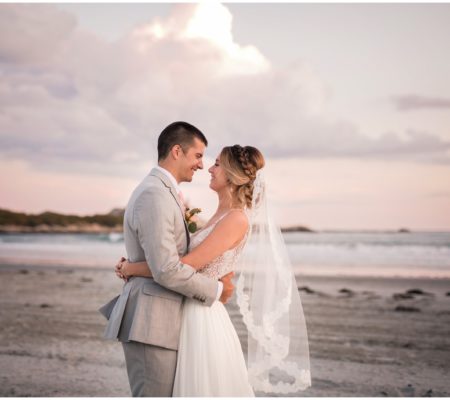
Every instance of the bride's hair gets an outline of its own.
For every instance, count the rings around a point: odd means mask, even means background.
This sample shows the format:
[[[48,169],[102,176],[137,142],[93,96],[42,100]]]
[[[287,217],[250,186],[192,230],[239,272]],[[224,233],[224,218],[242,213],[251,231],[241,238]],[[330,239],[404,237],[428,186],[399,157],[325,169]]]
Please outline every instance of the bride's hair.
[[[251,208],[252,204],[253,188],[253,184],[256,178],[256,172],[265,166],[265,162],[264,158],[260,151],[254,147],[248,146],[243,147],[239,145],[223,147],[219,158],[221,166],[225,171],[228,180],[231,186],[232,190],[233,203],[237,206]]]

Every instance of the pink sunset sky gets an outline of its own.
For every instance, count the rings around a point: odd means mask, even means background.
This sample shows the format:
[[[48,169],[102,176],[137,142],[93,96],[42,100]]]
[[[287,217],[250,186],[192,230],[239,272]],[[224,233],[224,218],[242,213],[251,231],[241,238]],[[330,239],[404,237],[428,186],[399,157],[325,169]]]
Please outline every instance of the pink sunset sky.
[[[197,4],[0,4],[0,208],[29,212],[52,211],[81,214],[106,213],[115,207],[124,207],[132,190],[156,163],[156,141],[161,130],[173,120],[185,120],[199,127],[210,141],[204,164],[209,167],[223,145],[237,144],[258,146],[267,159],[266,175],[278,222],[285,226],[301,224],[316,229],[377,229],[450,230],[450,56],[445,44],[450,34],[450,4],[225,4],[206,2]],[[215,195],[208,188],[209,175],[206,169],[197,173],[192,184],[181,186],[191,205],[203,208],[205,217],[215,209]]]

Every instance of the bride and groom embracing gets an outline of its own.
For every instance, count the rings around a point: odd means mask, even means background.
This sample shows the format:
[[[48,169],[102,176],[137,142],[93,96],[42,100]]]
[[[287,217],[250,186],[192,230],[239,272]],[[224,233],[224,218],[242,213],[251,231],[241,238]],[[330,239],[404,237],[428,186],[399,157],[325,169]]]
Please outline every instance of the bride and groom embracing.
[[[224,147],[209,171],[211,175],[210,188],[217,193],[219,202],[216,212],[202,229],[190,235],[185,218],[185,207],[178,183],[191,181],[196,170],[203,168],[203,154],[208,142],[201,131],[186,122],[174,122],[164,129],[158,139],[158,164],[132,193],[124,214],[124,238],[128,260],[122,258],[116,266],[116,274],[125,281],[122,293],[99,309],[108,320],[104,337],[121,341],[123,347],[132,395],[149,397],[198,396],[253,397],[255,391],[284,394],[300,391],[311,385],[307,331],[298,290],[281,233],[270,217],[263,174],[264,158],[255,147],[238,145]],[[247,364],[236,332],[224,305],[235,290],[238,307],[248,333]],[[231,280],[235,270],[239,273],[235,289]]]

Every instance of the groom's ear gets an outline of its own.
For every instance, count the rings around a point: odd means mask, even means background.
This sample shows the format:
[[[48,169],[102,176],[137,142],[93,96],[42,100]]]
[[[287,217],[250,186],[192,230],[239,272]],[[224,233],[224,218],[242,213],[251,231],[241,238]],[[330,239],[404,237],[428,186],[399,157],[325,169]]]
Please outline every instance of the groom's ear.
[[[178,145],[174,145],[170,151],[170,154],[174,160],[178,159],[183,151],[180,145],[176,144]]]

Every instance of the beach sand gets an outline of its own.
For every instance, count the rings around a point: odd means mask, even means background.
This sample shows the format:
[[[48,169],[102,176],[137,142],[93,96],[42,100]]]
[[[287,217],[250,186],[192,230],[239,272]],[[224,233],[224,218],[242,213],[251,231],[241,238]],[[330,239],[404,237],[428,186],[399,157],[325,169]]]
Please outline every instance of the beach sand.
[[[311,359],[312,387],[295,395],[304,397],[339,396],[377,397],[390,396],[450,396],[450,295],[450,280],[387,278],[325,277],[299,276],[298,280],[309,334]],[[122,284],[113,273],[103,269],[11,266],[0,266],[1,289],[0,294],[0,396],[108,396],[130,396],[123,354],[120,343],[101,339],[106,321],[97,311],[99,307],[121,291]],[[227,306],[245,347],[244,331],[237,315],[235,304]],[[405,293],[412,289],[420,289],[411,294]]]

